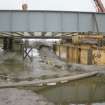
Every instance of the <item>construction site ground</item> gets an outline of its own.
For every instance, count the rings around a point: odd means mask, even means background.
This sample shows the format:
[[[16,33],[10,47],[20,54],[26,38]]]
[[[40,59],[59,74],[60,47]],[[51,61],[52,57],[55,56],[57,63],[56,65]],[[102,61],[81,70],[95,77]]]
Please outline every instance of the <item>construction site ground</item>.
[[[0,57],[0,85],[2,85],[6,83],[10,83],[23,82],[31,81],[48,79],[55,78],[63,77],[68,76],[72,76],[74,75],[86,73],[94,71],[98,71],[98,74],[96,75],[105,75],[105,66],[88,65],[70,64],[61,60],[54,54],[53,50],[47,47],[43,47],[39,50],[33,49],[33,50],[30,54],[32,61],[27,57],[24,61],[23,58],[21,54],[17,54],[16,52],[4,52],[1,48]],[[38,94],[34,93],[31,91],[29,91],[21,89],[12,89],[8,88],[10,89],[1,89],[0,92],[0,105],[52,105],[54,104],[47,101],[49,100],[47,100]],[[9,96],[11,93],[11,97]],[[40,100],[42,101],[39,101]]]

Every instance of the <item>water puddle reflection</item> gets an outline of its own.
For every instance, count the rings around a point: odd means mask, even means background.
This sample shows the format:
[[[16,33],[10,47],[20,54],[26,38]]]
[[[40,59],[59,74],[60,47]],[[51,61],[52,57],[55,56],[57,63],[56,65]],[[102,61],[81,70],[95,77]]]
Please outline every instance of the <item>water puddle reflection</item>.
[[[38,91],[38,93],[43,95],[43,96],[47,97],[47,99],[51,101],[52,102],[53,102],[57,105],[105,105],[105,77],[95,77],[93,78],[87,79],[71,82],[67,84],[61,85],[59,85],[51,87],[40,89],[40,91]]]

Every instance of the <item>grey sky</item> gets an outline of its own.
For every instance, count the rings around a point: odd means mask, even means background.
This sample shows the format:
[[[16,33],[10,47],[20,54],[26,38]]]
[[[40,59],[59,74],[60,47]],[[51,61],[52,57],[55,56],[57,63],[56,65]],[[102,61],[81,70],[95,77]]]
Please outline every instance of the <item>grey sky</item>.
[[[34,10],[58,10],[73,11],[96,11],[95,9],[95,5],[93,1],[94,0],[0,0],[0,9],[10,9],[8,10],[17,9],[21,9],[21,5],[23,2],[27,2],[29,6],[29,9]],[[105,6],[105,0],[102,0],[102,1],[104,4]]]

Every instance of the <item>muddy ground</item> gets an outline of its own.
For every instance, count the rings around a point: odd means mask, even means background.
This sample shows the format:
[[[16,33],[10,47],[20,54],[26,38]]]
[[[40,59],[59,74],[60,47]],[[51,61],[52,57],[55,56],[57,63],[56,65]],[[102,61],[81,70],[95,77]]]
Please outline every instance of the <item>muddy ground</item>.
[[[43,48],[39,50],[40,51],[35,50],[30,53],[30,55],[32,58],[32,63],[29,58],[27,58],[24,60],[22,59],[22,55],[18,54],[14,52],[13,53],[9,52],[5,52],[1,51],[0,56],[0,84],[9,83],[11,83],[23,81],[34,81],[40,79],[52,78],[64,76],[69,74],[69,73],[65,68],[65,62],[59,60],[53,52],[47,48]],[[11,89],[7,88],[9,89],[0,89],[0,105],[53,105],[53,103],[47,101],[44,97],[32,92],[27,90]]]
[[[12,82],[27,81],[33,81],[42,79],[55,78],[59,77],[66,76],[74,75],[84,73],[86,72],[97,71],[99,72],[99,75],[105,75],[105,66],[101,66],[91,65],[90,66],[84,65],[73,64],[69,64],[61,60],[56,56],[52,50],[46,47],[44,47],[39,50],[33,50],[30,55],[32,58],[32,63],[29,58],[27,58],[24,60],[23,61],[22,56],[16,53],[5,53],[2,51],[1,50],[0,56],[1,60],[0,61],[0,84],[2,84],[8,82]],[[37,94],[27,90],[11,89],[0,89],[0,105],[53,105],[53,104],[48,102],[46,99],[41,96]]]
[[[27,90],[23,90],[8,88],[10,89],[0,89],[0,105],[55,105],[53,103],[49,102],[42,96],[32,92],[28,90],[26,91]]]

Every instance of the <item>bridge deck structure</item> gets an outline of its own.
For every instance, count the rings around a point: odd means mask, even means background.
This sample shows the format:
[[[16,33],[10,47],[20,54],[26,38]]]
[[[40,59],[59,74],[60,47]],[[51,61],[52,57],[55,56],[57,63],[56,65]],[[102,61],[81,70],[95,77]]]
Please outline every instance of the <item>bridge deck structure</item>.
[[[105,13],[85,12],[81,12],[65,11],[46,11],[38,10],[25,11],[15,10],[0,10],[0,32],[99,32],[104,33],[105,31]]]

